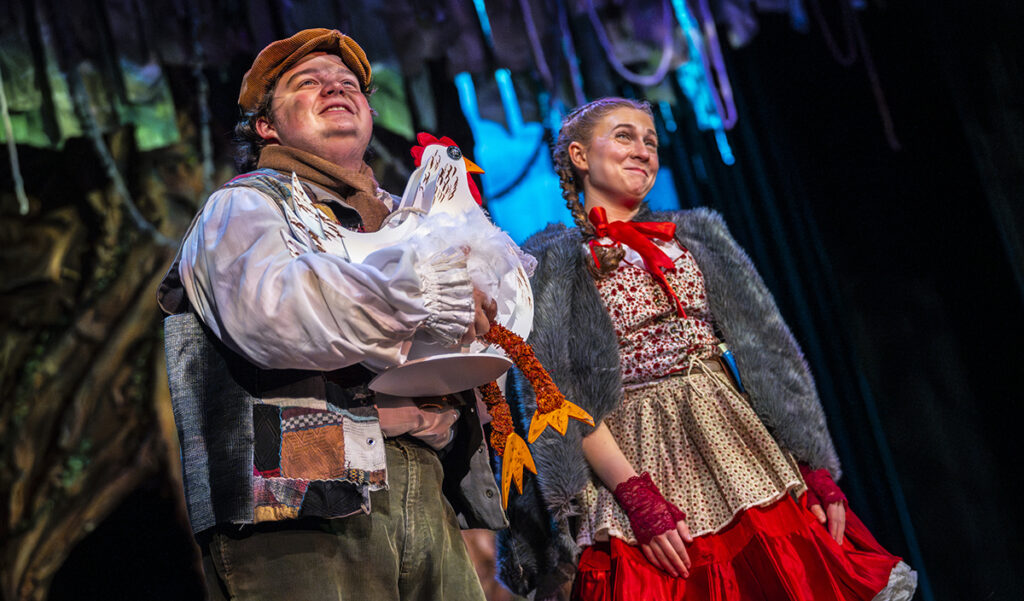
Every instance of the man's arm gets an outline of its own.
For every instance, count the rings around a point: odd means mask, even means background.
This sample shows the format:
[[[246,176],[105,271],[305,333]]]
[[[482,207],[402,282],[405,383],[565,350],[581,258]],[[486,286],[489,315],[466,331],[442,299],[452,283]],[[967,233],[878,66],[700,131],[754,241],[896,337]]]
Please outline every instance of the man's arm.
[[[335,255],[308,251],[292,234],[279,208],[267,195],[247,188],[232,188],[216,192],[204,208],[203,215],[182,246],[181,278],[191,303],[203,321],[224,342],[261,367],[330,370],[364,361],[394,363],[403,359],[403,344],[420,326],[443,341],[454,344],[465,334],[474,317],[473,291],[462,253],[455,250],[419,261],[408,247],[401,245],[374,252],[360,265]]]

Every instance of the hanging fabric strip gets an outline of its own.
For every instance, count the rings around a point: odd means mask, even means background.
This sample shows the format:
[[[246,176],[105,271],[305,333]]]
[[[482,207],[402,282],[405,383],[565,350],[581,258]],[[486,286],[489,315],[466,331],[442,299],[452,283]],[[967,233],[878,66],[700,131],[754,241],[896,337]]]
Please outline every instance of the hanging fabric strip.
[[[586,98],[582,88],[582,77],[579,70],[579,61],[571,36],[569,28],[567,12],[563,2],[556,0],[561,37],[562,49],[567,61],[570,73],[570,78],[573,90],[575,106],[580,106],[586,103]]]
[[[684,0],[672,0],[675,14],[687,42],[688,60],[676,69],[676,77],[680,87],[692,105],[699,130],[721,130],[721,116],[713,97],[714,90],[705,70],[706,61],[703,56],[705,46],[702,33]]]
[[[494,48],[494,42],[490,22],[486,10],[484,0],[473,0],[474,7],[476,11],[483,35],[488,46],[493,52]]]
[[[174,247],[174,242],[158,231],[154,225],[147,221],[137,207],[110,151],[101,133],[91,106],[87,92],[81,78],[78,65],[70,65],[67,75],[67,80],[74,109],[86,136],[92,143],[95,151],[116,193],[121,199],[132,221],[140,231],[151,236],[154,241],[163,247]]]
[[[846,67],[852,66],[859,53],[862,57],[888,145],[893,150],[899,150],[903,147],[896,135],[894,125],[889,107],[880,83],[879,77],[860,24],[853,6],[849,0],[839,0],[843,25],[847,38],[847,47],[845,51],[840,49],[824,16],[818,0],[809,0],[814,17],[833,56],[838,63]]]
[[[731,165],[735,163],[735,158],[725,132],[726,128],[732,128],[738,119],[738,115],[717,37],[717,31],[712,20],[710,27],[702,31],[684,0],[672,0],[675,13],[688,44],[688,60],[676,70],[676,77],[682,90],[692,105],[699,130],[713,130],[717,148],[724,164]],[[713,52],[714,63],[708,59],[708,52]],[[713,63],[717,70],[717,83],[712,68]],[[706,41],[706,32],[710,33],[711,39]]]
[[[673,48],[673,35],[674,27],[671,23],[669,0],[662,0],[662,23],[664,31],[662,46],[662,56],[654,73],[645,76],[630,71],[617,57],[592,0],[586,0],[586,9],[600,44],[604,50],[609,62],[618,74],[631,83],[642,86],[655,86],[663,80],[675,55]]]
[[[24,183],[20,169],[18,154],[5,91],[2,70],[0,68],[0,116],[2,116],[5,137],[7,143],[12,176],[14,183],[15,194],[19,204],[19,214],[26,215],[29,210],[29,202],[24,187]]]
[[[722,120],[722,127],[727,130],[734,126],[738,117],[729,79],[726,70],[714,18],[708,4],[708,0],[699,0],[700,17],[707,53],[701,53],[706,76],[713,91],[713,96],[717,109]]]
[[[846,49],[841,49],[822,11],[819,0],[809,0],[810,8],[815,20],[834,59],[840,64],[846,67],[852,66],[857,58],[857,46],[856,39],[853,29],[851,15],[847,15],[848,5],[844,2],[840,2],[842,27],[846,38]]]
[[[173,248],[177,244],[168,238],[143,216],[132,198],[124,179],[100,129],[95,110],[83,80],[81,72],[83,63],[75,59],[78,54],[69,36],[55,36],[54,39],[62,56],[62,63],[67,66],[65,75],[74,114],[80,125],[83,135],[91,142],[105,174],[112,184],[115,194],[121,197],[121,201],[130,219],[142,233],[148,235],[159,245]],[[53,20],[55,31],[71,31],[66,13],[58,11],[53,5],[47,5],[48,13]],[[46,22],[40,17],[39,26],[43,28]]]
[[[556,93],[555,82],[547,61],[537,29],[530,4],[530,0],[518,0],[524,21],[527,34],[530,43],[536,66],[543,82],[548,91],[554,94]]]
[[[214,170],[211,132],[210,128],[211,114],[209,103],[210,93],[209,82],[203,70],[205,63],[205,52],[200,38],[201,26],[198,9],[191,2],[187,2],[185,7],[189,14],[192,52],[192,65],[193,77],[196,83],[199,129],[199,137],[202,166],[202,180],[203,186],[202,197],[208,197],[213,191],[214,184],[213,180]]]

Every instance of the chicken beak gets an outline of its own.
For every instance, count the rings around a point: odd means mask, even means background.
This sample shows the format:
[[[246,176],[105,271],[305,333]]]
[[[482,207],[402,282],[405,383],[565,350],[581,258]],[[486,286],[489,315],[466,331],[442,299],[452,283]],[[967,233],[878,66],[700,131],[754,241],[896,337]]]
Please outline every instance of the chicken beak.
[[[463,157],[466,165],[466,169],[467,173],[471,173],[480,174],[485,173],[484,170],[474,163],[467,158]]]

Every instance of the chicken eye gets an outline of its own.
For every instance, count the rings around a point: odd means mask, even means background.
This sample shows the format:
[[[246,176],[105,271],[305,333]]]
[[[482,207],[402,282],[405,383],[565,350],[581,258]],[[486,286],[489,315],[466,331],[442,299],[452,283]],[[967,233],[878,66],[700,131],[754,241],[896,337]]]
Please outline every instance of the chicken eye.
[[[458,160],[462,158],[462,154],[460,149],[455,146],[449,146],[447,149],[447,153],[449,157],[453,160]]]

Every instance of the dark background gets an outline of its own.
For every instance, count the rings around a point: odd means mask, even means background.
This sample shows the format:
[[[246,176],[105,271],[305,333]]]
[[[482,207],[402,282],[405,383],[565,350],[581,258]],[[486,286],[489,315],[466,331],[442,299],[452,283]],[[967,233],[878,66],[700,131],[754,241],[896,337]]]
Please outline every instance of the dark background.
[[[862,21],[903,149],[888,149],[862,62],[849,69],[840,68],[823,49],[820,36],[793,36],[781,22],[767,23],[753,44],[733,54],[731,62],[764,163],[794,260],[788,263],[768,256],[775,290],[814,365],[842,458],[852,503],[883,543],[907,557],[916,539],[935,599],[1017,599],[1024,590],[1024,581],[1015,566],[1024,555],[1020,517],[1013,507],[1019,488],[1020,422],[1018,380],[1024,355],[1019,342],[1024,331],[1021,242],[1023,169],[1021,79],[1020,4],[888,3],[883,11],[866,13]],[[785,292],[795,272],[806,297],[798,304]],[[908,514],[901,520],[897,510],[904,501]]]

